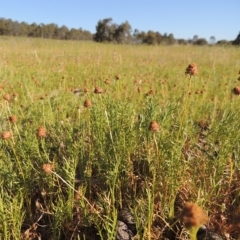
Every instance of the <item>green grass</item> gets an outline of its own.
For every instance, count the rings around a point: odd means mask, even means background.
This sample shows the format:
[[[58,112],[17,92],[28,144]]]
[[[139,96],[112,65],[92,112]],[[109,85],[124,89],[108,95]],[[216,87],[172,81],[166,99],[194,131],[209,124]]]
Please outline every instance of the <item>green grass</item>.
[[[240,49],[235,47],[208,46],[204,47],[188,46],[141,46],[101,44],[97,43],[0,37],[0,105],[1,131],[11,131],[13,138],[6,140],[0,140],[0,239],[71,239],[115,239],[117,218],[117,212],[125,206],[135,215],[138,231],[136,239],[159,239],[168,238],[172,228],[179,235],[177,219],[184,201],[196,202],[207,211],[209,218],[208,227],[223,234],[232,221],[231,216],[239,210],[239,189],[240,111],[239,96],[233,95],[231,90],[240,84],[237,80],[240,63]],[[189,85],[189,77],[185,75],[185,69],[192,61],[198,65],[199,75],[192,77]],[[37,138],[36,133],[39,126],[44,126],[48,133],[46,138]],[[41,169],[44,163],[53,164],[54,173],[48,175]],[[149,132],[149,125],[152,120],[158,121],[160,132]],[[7,119],[14,114],[18,117],[17,123],[12,124]],[[84,107],[84,102],[87,98],[93,103],[91,108]],[[94,94],[95,87],[102,87],[104,94]],[[78,95],[72,92],[76,89],[89,90]],[[13,98],[8,102],[3,98],[8,92]],[[151,89],[155,94],[146,96]],[[110,84],[105,83],[106,78],[110,80]]]

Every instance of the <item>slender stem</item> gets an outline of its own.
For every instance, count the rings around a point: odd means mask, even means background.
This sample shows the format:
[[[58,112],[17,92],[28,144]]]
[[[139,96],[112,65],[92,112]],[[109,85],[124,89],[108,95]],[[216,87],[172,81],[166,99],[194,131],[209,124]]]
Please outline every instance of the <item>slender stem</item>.
[[[197,232],[199,228],[197,227],[192,227],[190,231],[190,239],[193,240],[197,240]]]
[[[55,172],[53,171],[51,172],[64,182],[67,186],[71,188],[74,192],[79,193],[75,188],[66,181],[58,174]],[[89,202],[87,198],[83,196],[81,196],[91,208],[91,209],[95,211],[102,221],[103,220],[104,220],[100,215],[95,209],[93,205]]]

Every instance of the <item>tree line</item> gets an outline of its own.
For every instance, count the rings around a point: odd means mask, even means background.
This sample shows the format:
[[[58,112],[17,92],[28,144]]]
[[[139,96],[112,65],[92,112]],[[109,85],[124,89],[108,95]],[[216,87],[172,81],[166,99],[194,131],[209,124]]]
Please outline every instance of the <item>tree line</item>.
[[[21,36],[28,37],[47,38],[51,39],[72,40],[92,40],[93,38],[92,33],[88,31],[84,30],[80,28],[78,29],[72,28],[70,29],[64,25],[60,27],[57,25],[53,23],[49,24],[35,24],[37,23],[28,24],[25,22],[11,21],[13,20],[9,19],[0,18],[0,35],[11,36]]]
[[[96,27],[96,31],[93,35],[90,31],[84,30],[81,28],[77,29],[73,28],[70,29],[64,25],[60,27],[56,24],[52,23],[48,24],[37,24],[35,23],[29,24],[25,22],[12,21],[11,19],[0,18],[0,35],[11,36],[16,36],[33,37],[54,39],[67,40],[82,40],[86,41],[107,42],[125,44],[137,44],[160,45],[165,45],[180,44],[184,45],[188,44],[199,45],[215,44],[228,45],[240,45],[240,32],[236,39],[232,41],[222,40],[216,41],[214,36],[210,37],[209,42],[204,38],[200,38],[196,35],[191,39],[175,39],[172,33],[168,34],[166,33],[162,34],[157,31],[140,31],[137,29],[132,30],[131,24],[127,21],[120,24],[117,24],[113,22],[112,18],[106,18],[98,21]]]

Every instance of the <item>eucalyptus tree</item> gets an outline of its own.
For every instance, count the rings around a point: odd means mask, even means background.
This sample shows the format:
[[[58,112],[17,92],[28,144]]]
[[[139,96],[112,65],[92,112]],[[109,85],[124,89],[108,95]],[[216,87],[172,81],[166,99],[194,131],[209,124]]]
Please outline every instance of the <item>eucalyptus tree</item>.
[[[94,40],[98,42],[110,42],[114,40],[114,36],[116,28],[116,24],[112,23],[112,18],[105,18],[107,19],[99,20],[97,25],[96,28],[96,32],[94,36]]]

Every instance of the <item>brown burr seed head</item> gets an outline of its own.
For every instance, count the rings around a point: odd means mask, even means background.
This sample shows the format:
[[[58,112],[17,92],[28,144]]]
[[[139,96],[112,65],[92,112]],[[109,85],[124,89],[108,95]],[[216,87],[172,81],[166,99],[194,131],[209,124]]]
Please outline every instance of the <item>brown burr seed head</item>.
[[[45,138],[47,136],[47,132],[45,127],[41,126],[40,126],[37,131],[37,137],[41,138]]]
[[[149,127],[149,131],[158,132],[159,132],[160,128],[159,124],[155,121],[151,121]]]
[[[10,94],[6,94],[3,96],[4,100],[9,101],[11,100],[11,95]]]
[[[240,95],[240,87],[236,87],[232,89],[232,93],[236,95]]]
[[[107,85],[111,83],[112,82],[108,79],[106,79],[105,81],[105,85],[106,83]]]
[[[115,76],[115,79],[118,80],[121,78],[121,75],[119,74]]]
[[[152,88],[150,91],[146,93],[146,96],[154,95],[155,93],[155,92]]]
[[[9,117],[9,121],[12,123],[16,123],[18,119],[17,120],[17,116],[13,115]]]
[[[40,100],[44,100],[45,98],[45,96],[43,95],[39,97]]]
[[[13,97],[15,100],[18,96],[18,93],[16,92],[13,93]]]
[[[189,64],[185,71],[186,76],[187,75],[194,76],[198,74],[198,72],[197,65],[194,63],[190,64]]]
[[[188,228],[197,227],[201,225],[206,223],[208,220],[208,218],[206,212],[199,206],[195,203],[190,202],[186,202],[182,210],[180,217],[181,222]]]
[[[94,93],[99,94],[103,93],[104,92],[102,88],[98,87],[95,87],[94,92]]]
[[[9,131],[3,131],[1,134],[1,138],[4,140],[10,139],[12,137],[12,133]]]
[[[53,164],[48,164],[50,163],[46,164],[43,164],[42,166],[42,170],[47,174],[48,174],[52,173],[53,169]]]
[[[197,123],[200,128],[202,129],[200,130],[204,130],[204,131],[209,129],[209,125],[210,125],[208,120],[202,119],[204,120],[199,120]]]
[[[88,107],[87,108],[92,106],[92,102],[88,99],[87,98],[84,102],[84,107]]]

